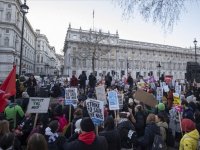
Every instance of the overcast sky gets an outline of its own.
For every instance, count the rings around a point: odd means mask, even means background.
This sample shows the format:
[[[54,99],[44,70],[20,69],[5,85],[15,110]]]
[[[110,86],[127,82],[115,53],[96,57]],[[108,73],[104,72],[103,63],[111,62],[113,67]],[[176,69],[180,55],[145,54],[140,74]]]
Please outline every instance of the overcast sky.
[[[93,19],[92,14],[93,10],[95,11],[94,24],[95,29],[104,31],[109,32],[115,34],[118,29],[119,37],[122,39],[162,44],[177,46],[182,47],[187,47],[194,46],[193,41],[195,37],[199,41],[196,45],[200,45],[200,5],[195,3],[191,3],[187,4],[186,9],[187,9],[180,17],[180,21],[175,25],[172,32],[165,33],[160,24],[155,24],[151,22],[145,22],[139,15],[135,15],[133,19],[127,20],[122,19],[122,13],[121,9],[110,0],[27,0],[27,4],[30,8],[27,16],[31,24],[34,29],[40,29],[41,33],[46,35],[49,41],[51,46],[55,46],[57,53],[60,53],[61,49],[63,49],[65,37],[67,32],[68,25],[71,23],[71,27],[79,29],[81,25],[83,30],[87,30],[93,27]]]

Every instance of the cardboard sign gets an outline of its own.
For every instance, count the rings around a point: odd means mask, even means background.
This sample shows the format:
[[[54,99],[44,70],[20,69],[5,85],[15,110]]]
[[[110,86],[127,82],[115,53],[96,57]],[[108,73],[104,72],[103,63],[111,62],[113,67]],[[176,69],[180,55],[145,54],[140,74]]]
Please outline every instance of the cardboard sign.
[[[173,93],[173,100],[174,98],[173,104],[176,105],[180,105],[181,103],[180,97],[178,93]]]
[[[156,106],[157,102],[154,96],[151,94],[139,89],[139,91],[138,89],[135,93],[135,99],[140,101],[149,106],[154,107]]]
[[[65,105],[76,105],[77,101],[77,88],[66,88],[65,93]]]
[[[48,108],[49,106],[50,98],[46,98],[34,97],[30,97],[28,106],[27,111],[29,113],[47,113]]]
[[[92,99],[87,99],[86,101],[86,105],[88,113],[90,117],[95,125],[99,125],[103,123],[104,121],[104,108],[103,101],[96,100]]]
[[[108,95],[109,109],[112,110],[119,110],[119,103],[117,93],[116,91],[110,91],[109,93],[108,91]]]
[[[156,99],[159,101],[161,101],[163,96],[163,88],[161,87],[157,87],[156,94]]]
[[[124,95],[122,94],[118,94],[119,107],[121,109],[123,109],[123,101]]]
[[[97,99],[102,101],[106,101],[106,97],[105,88],[104,86],[99,86],[94,89],[96,89],[96,93]]]

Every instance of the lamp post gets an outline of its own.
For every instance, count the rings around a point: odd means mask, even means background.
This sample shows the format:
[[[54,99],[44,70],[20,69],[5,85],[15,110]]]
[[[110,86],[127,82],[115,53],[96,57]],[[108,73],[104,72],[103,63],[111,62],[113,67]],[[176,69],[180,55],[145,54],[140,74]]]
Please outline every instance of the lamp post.
[[[128,76],[129,63],[128,58],[127,59],[127,78]]]
[[[22,12],[22,20],[23,18],[22,23],[22,29],[21,38],[21,42],[20,57],[20,61],[19,72],[19,76],[21,76],[22,71],[21,73],[22,67],[22,61],[23,47],[23,40],[24,36],[23,38],[24,34],[24,24],[25,16],[28,12],[29,7],[26,5],[26,0],[24,0],[24,4],[20,5],[20,9],[21,7],[20,11]]]
[[[195,46],[195,61],[197,64],[197,57],[196,48],[197,42],[196,37],[193,42]]]
[[[159,72],[158,71],[159,75],[159,81],[160,79],[160,70],[161,66],[160,61],[157,67]]]

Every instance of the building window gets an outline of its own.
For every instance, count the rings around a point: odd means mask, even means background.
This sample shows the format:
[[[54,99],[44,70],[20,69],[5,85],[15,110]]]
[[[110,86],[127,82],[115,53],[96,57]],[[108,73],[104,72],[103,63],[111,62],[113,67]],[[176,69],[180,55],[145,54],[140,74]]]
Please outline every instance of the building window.
[[[72,66],[75,67],[76,67],[76,58],[73,58],[72,61]]]
[[[41,63],[43,63],[43,57],[41,57]]]
[[[41,68],[41,73],[43,73],[43,68]]]
[[[4,45],[5,47],[9,47],[9,38],[7,36],[4,40]]]
[[[6,29],[6,33],[9,33],[9,29]]]
[[[39,73],[39,67],[37,67],[37,73]]]
[[[6,16],[6,20],[9,21],[11,21],[11,12],[7,12]]]
[[[86,60],[84,58],[83,63],[83,67],[86,67]]]
[[[37,63],[39,63],[40,56],[38,54],[37,57]]]
[[[11,4],[9,2],[8,7],[9,8],[11,8]]]

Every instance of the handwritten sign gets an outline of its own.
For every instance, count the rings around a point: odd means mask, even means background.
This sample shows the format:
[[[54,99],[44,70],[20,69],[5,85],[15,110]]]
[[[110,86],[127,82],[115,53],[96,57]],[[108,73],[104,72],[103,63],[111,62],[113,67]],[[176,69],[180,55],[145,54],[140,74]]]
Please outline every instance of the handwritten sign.
[[[108,91],[108,95],[109,109],[112,110],[119,110],[119,103],[117,93],[116,91],[110,91],[109,93]]]
[[[97,99],[102,101],[106,101],[106,97],[105,88],[104,86],[99,86],[94,89],[96,89],[96,93]]]
[[[163,96],[163,88],[161,87],[157,87],[156,94],[156,99],[159,101],[161,101]]]
[[[50,98],[46,98],[34,97],[30,97],[28,106],[27,111],[29,113],[46,113],[48,109],[50,100]]]
[[[87,99],[86,101],[86,105],[88,113],[90,117],[95,125],[99,125],[103,123],[104,119],[104,108],[103,101],[91,99]]]
[[[65,105],[76,105],[77,101],[77,88],[66,88],[65,93]]]

